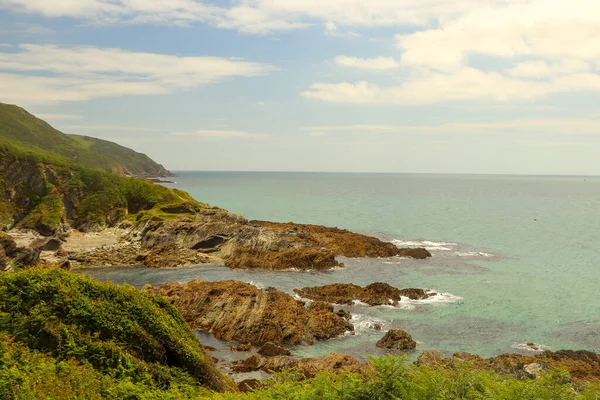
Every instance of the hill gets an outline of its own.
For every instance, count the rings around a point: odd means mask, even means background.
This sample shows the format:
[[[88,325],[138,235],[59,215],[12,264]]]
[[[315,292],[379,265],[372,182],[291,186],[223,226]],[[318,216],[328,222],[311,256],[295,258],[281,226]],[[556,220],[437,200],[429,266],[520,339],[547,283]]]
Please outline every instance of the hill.
[[[63,134],[44,121],[37,118],[18,106],[0,103],[0,143],[6,143],[16,148],[32,151],[49,156],[62,158],[92,168],[97,168],[123,175],[130,175],[143,177],[156,176],[169,176],[170,172],[147,156],[112,142],[85,136]]]

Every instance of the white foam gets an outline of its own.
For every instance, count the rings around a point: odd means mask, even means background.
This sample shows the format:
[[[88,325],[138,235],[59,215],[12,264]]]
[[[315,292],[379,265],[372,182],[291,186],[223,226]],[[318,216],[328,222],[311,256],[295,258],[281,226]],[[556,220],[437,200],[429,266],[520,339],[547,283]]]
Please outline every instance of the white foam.
[[[453,303],[457,303],[463,300],[463,298],[459,296],[454,295],[450,293],[441,293],[434,290],[426,290],[426,293],[435,295],[429,297],[425,299],[418,300],[414,300],[407,297],[401,297],[401,303],[416,304],[434,304]]]
[[[377,330],[373,327],[378,324],[383,332],[386,325],[385,321],[375,317],[359,314],[352,314],[351,318],[349,322],[354,326],[354,332],[347,332],[348,335],[357,334],[368,332],[375,331]]]
[[[542,345],[536,343],[521,341],[513,341],[511,347],[515,349],[528,351],[537,353],[549,350],[549,348],[543,345]]]
[[[437,242],[424,240],[422,241],[406,241],[397,239],[391,242],[400,248],[424,248],[431,251],[449,251],[454,250],[451,248],[458,245],[457,243],[447,242]]]
[[[256,287],[259,289],[264,289],[265,287],[265,285],[259,282],[256,283],[252,281],[247,281],[246,283]]]
[[[472,252],[455,252],[454,254],[460,257],[493,257],[493,255],[488,253],[482,252],[470,251]]]

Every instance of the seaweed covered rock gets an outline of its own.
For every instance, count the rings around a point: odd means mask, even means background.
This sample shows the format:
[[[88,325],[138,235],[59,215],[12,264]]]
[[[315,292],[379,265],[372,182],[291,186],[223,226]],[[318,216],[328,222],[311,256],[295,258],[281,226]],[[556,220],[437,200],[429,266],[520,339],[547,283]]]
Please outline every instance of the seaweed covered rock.
[[[269,342],[278,345],[312,344],[315,339],[328,339],[342,334],[347,330],[351,330],[352,326],[343,318],[331,311],[320,309],[310,313],[291,296],[274,288],[260,289],[247,283],[236,281],[224,281],[210,282],[197,279],[185,284],[175,282],[163,285],[156,288],[148,287],[147,290],[167,297],[180,312],[192,328],[211,333],[219,339],[249,343],[259,346]]]
[[[0,274],[0,332],[14,337],[15,341],[60,359],[73,358],[90,365],[101,373],[127,378],[135,382],[152,382],[159,387],[167,387],[181,381],[193,381],[210,389],[223,390],[231,384],[209,361],[196,337],[176,310],[166,300],[148,293],[141,292],[132,287],[97,282],[90,278],[56,269],[30,269],[18,273]]]
[[[410,334],[402,330],[396,329],[392,329],[385,334],[385,336],[376,343],[376,346],[382,348],[392,350],[410,350],[416,348],[416,343]]]

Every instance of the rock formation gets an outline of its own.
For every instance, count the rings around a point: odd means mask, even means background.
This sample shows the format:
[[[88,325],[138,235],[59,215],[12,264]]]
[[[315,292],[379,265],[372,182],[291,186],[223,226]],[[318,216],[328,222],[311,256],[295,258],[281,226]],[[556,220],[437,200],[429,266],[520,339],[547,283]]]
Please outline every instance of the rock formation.
[[[422,289],[416,289],[412,288],[400,290],[388,284],[377,282],[364,287],[352,284],[331,284],[323,286],[313,287],[308,287],[293,290],[300,296],[308,299],[327,302],[337,304],[351,304],[355,301],[360,301],[372,306],[378,305],[391,304],[397,305],[403,296],[415,300],[425,299],[434,295],[436,293],[428,292]]]
[[[533,355],[503,354],[493,358],[485,359],[479,356],[466,353],[455,353],[451,358],[446,358],[435,352],[424,352],[416,362],[434,367],[439,365],[450,366],[467,363],[476,368],[490,370],[505,374],[509,374],[518,378],[536,378],[547,369],[558,369],[568,371],[573,379],[581,381],[600,379],[600,354],[587,351],[560,350],[556,352],[545,351],[540,354]]]
[[[416,341],[412,337],[412,336],[405,331],[397,329],[392,329],[385,334],[385,336],[376,343],[376,346],[382,348],[392,350],[411,350],[416,348]]]
[[[165,296],[179,310],[186,321],[192,328],[211,333],[219,339],[249,343],[259,346],[269,342],[278,345],[312,344],[316,340],[324,340],[339,336],[348,331],[352,331],[353,327],[348,321],[331,310],[320,308],[308,311],[290,296],[274,288],[260,289],[252,285],[236,281],[209,282],[201,280],[194,280],[186,284],[172,283],[153,288],[148,286],[147,290]]]
[[[371,368],[372,364],[366,364],[362,363],[357,359],[349,355],[333,353],[330,353],[325,356],[320,358],[313,358],[297,359],[293,357],[286,356],[264,357],[256,355],[236,363],[233,369],[237,373],[261,370],[268,372],[278,372],[287,369],[296,369],[300,371],[305,378],[311,378],[316,376],[320,371],[337,372],[346,372],[361,373]]]

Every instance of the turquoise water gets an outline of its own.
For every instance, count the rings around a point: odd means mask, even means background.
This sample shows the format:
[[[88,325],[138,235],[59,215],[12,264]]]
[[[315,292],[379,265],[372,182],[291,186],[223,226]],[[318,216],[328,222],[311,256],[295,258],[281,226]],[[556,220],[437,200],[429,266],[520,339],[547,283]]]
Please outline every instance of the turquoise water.
[[[600,307],[596,297],[600,274],[600,213],[600,177],[574,177],[366,174],[189,172],[181,172],[173,186],[187,191],[199,200],[222,207],[252,219],[302,222],[341,227],[391,240],[402,246],[426,245],[434,256],[428,261],[393,259],[343,259],[346,268],[324,273],[231,271],[219,265],[157,271],[125,270],[97,270],[89,273],[99,278],[140,285],[175,280],[184,281],[197,277],[210,280],[237,279],[264,286],[273,286],[291,293],[292,288],[336,282],[370,283],[381,280],[398,287],[424,287],[443,293],[431,302],[407,304],[400,308],[351,306],[358,332],[352,336],[294,349],[298,355],[318,355],[333,351],[355,354],[379,354],[373,343],[383,334],[368,328],[372,322],[383,323],[384,329],[399,327],[411,333],[423,349],[435,349],[448,352],[467,351],[487,356],[508,352],[520,352],[520,342],[534,342],[553,350],[565,348],[600,351]]]

